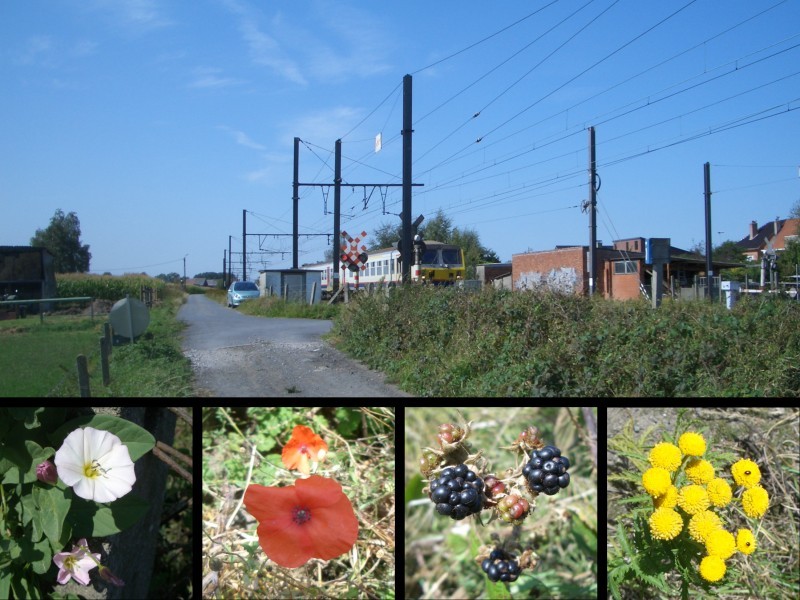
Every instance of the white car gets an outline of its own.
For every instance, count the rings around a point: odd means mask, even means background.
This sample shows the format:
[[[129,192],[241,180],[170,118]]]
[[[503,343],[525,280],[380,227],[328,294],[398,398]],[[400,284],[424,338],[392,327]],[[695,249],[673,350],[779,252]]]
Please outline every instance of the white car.
[[[250,281],[243,281],[239,282],[234,282],[229,288],[227,294],[227,301],[228,307],[237,307],[242,301],[259,297],[260,293],[256,284]]]

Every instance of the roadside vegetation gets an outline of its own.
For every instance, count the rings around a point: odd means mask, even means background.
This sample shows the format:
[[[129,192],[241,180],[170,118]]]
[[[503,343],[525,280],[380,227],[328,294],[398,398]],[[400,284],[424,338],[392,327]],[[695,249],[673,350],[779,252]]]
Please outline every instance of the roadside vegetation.
[[[387,298],[384,294],[360,295],[337,318],[330,338],[337,346],[374,368],[383,370],[407,392],[428,396],[800,396],[800,304],[780,297],[744,298],[730,311],[718,303],[665,301],[657,311],[644,301],[615,301],[558,294],[545,291],[513,292],[488,288],[476,294],[450,288],[414,287],[398,288]]]
[[[41,323],[38,316],[0,322],[0,395],[7,397],[77,396],[79,392],[76,364],[77,354],[83,354],[88,358],[91,394],[98,397],[191,396],[191,364],[182,354],[179,334],[184,326],[175,317],[185,298],[179,287],[163,284],[159,292],[160,301],[150,310],[150,323],[145,333],[133,343],[114,346],[110,359],[111,385],[103,387],[99,343],[107,316],[95,314],[93,321],[87,314],[48,314]],[[140,276],[124,276],[120,277],[76,275],[58,275],[60,297],[87,296],[115,301],[127,294],[139,296]],[[152,282],[154,287],[157,280],[144,278]]]
[[[326,301],[313,305],[296,302],[287,302],[276,296],[247,300],[234,309],[248,315],[264,317],[298,318],[321,319],[332,319],[339,313],[341,304],[328,305]],[[207,289],[206,296],[227,307],[227,291],[223,289]]]

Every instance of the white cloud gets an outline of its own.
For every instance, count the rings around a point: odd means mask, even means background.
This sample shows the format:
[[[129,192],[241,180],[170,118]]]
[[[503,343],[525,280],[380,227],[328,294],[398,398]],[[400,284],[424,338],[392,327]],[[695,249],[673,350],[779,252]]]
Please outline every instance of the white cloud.
[[[292,121],[285,125],[285,140],[291,141],[295,136],[322,146],[330,146],[332,151],[335,140],[343,135],[353,127],[362,116],[362,111],[358,108],[346,106],[341,106],[309,113]]]
[[[222,70],[215,68],[198,68],[194,70],[194,80],[187,85],[192,88],[217,88],[235,86],[244,82],[238,79],[221,76]]]
[[[155,0],[93,0],[90,7],[107,12],[119,25],[137,31],[147,31],[164,27],[172,24],[168,17],[162,12],[163,3],[159,3]]]
[[[245,133],[241,131],[222,125],[217,127],[218,129],[226,132],[233,137],[237,144],[253,149],[261,151],[266,150],[266,147],[261,144],[254,141]]]
[[[42,35],[35,35],[28,38],[23,49],[17,56],[15,62],[20,65],[30,65],[53,66],[53,56],[54,44],[53,40],[50,36]]]

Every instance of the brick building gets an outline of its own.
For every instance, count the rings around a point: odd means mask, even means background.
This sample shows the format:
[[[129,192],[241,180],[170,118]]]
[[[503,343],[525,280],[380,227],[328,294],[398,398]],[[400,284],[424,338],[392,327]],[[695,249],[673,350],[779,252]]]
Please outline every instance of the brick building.
[[[750,222],[749,235],[736,243],[743,251],[748,261],[759,261],[764,250],[771,244],[772,248],[779,252],[785,249],[787,242],[793,238],[797,238],[800,225],[800,219],[777,219],[759,227],[756,221]]]

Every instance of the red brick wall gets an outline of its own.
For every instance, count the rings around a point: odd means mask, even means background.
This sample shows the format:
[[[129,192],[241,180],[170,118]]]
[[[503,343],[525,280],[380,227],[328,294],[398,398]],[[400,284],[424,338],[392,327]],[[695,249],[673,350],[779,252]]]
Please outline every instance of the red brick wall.
[[[588,292],[588,279],[586,261],[586,255],[587,249],[583,247],[573,247],[561,249],[512,255],[512,280],[514,289],[530,289],[539,285],[544,285],[562,292],[581,294]]]

